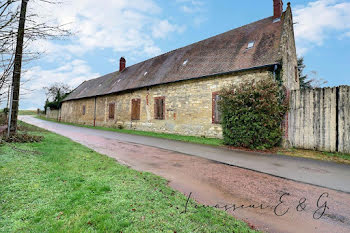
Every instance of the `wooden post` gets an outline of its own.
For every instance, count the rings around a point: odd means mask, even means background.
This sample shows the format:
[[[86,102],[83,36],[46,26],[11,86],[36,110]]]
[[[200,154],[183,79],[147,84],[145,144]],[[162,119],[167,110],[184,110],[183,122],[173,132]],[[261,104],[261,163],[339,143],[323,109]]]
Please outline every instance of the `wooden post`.
[[[14,63],[14,67],[12,85],[12,89],[13,91],[11,101],[12,99],[12,105],[10,102],[11,108],[10,110],[11,114],[11,120],[9,123],[10,134],[15,134],[17,130],[17,123],[19,103],[20,86],[21,72],[22,65],[23,49],[24,34],[25,26],[26,14],[27,8],[27,4],[29,0],[22,0],[19,24],[17,39],[16,51]]]

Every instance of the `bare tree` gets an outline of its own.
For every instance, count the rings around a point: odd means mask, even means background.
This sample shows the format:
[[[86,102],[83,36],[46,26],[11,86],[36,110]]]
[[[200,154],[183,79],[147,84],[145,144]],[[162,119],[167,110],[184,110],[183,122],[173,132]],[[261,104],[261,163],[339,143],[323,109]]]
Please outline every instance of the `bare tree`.
[[[13,71],[17,36],[20,14],[20,4],[21,0],[0,0],[0,103],[7,94],[8,83],[11,83],[11,78]],[[23,63],[28,63],[41,57],[39,51],[30,51],[31,42],[41,39],[62,39],[72,35],[69,31],[65,29],[65,25],[57,25],[41,19],[41,16],[37,14],[29,12],[26,18],[26,23],[23,47],[24,45],[23,58]],[[46,4],[61,4],[61,1],[39,0],[31,0],[27,2],[42,2]]]
[[[298,70],[299,74],[300,86],[301,89],[320,88],[327,84],[329,82],[324,79],[319,77],[318,72],[316,71],[311,71],[307,74],[304,73],[304,68],[305,70],[306,66],[304,63],[304,57],[299,57],[298,60]]]
[[[14,55],[15,55],[14,51],[16,39],[15,36],[15,30],[18,23],[19,11],[19,7],[15,5],[15,1],[0,1],[0,55],[1,53],[0,62],[0,101],[6,93],[3,89],[8,86],[9,80],[10,75],[11,75],[14,62]]]
[[[9,84],[13,85],[14,92],[13,97],[14,102],[12,118],[13,122],[12,121],[13,128],[10,130],[15,133],[16,129],[18,106],[20,85],[21,81],[22,66],[22,62],[27,63],[40,57],[40,53],[36,51],[30,51],[29,49],[31,42],[41,39],[61,39],[71,35],[69,31],[65,29],[65,25],[59,25],[51,24],[42,20],[39,15],[32,13],[26,14],[26,5],[31,2],[42,2],[46,4],[61,4],[57,1],[43,0],[0,0],[0,84],[0,104],[8,95],[8,90]]]
[[[58,97],[62,97],[67,94],[71,92],[72,90],[70,86],[64,83],[59,83],[57,82],[47,87],[44,87],[44,88],[46,92],[46,96],[49,101],[53,101],[58,98],[59,99]]]
[[[328,81],[320,77],[319,76],[318,72],[316,71],[310,71],[310,75],[309,73],[310,78],[309,78],[312,88],[321,88],[328,83]]]

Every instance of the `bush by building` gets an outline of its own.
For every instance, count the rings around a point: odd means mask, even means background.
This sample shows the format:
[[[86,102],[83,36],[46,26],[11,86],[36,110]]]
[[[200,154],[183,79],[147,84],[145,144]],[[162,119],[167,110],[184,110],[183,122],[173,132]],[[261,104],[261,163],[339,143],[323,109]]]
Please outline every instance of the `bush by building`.
[[[272,80],[264,80],[255,82],[245,83],[239,86],[232,86],[221,91],[220,93],[221,99],[219,103],[222,118],[221,122],[223,129],[224,144],[237,147],[244,147],[252,149],[266,149],[274,147],[280,144],[282,139],[282,129],[281,125],[288,108],[288,102],[285,97],[285,91],[277,83]]]

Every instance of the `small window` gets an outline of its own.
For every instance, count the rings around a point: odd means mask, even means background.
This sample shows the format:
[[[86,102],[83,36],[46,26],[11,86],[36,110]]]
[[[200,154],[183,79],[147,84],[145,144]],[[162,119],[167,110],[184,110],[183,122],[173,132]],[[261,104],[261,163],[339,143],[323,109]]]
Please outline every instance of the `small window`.
[[[110,103],[109,106],[109,119],[114,119],[115,117],[115,103]]]
[[[161,120],[164,120],[165,118],[165,97],[157,97],[154,99],[155,101],[154,107],[155,119]]]
[[[299,78],[299,73],[298,68],[299,67],[295,66],[295,81],[298,82]]]
[[[253,48],[253,47],[255,43],[256,42],[252,41],[248,43],[247,49],[249,49]]]
[[[183,66],[186,66],[188,62],[188,59],[186,59],[185,61],[184,59]]]
[[[220,124],[221,122],[221,113],[219,109],[219,104],[218,104],[221,98],[217,92],[216,92],[212,94],[212,123],[215,124]]]
[[[82,115],[85,115],[86,113],[86,106],[84,104],[82,107]]]
[[[140,109],[141,99],[134,99],[132,100],[131,115],[131,120],[140,120]]]

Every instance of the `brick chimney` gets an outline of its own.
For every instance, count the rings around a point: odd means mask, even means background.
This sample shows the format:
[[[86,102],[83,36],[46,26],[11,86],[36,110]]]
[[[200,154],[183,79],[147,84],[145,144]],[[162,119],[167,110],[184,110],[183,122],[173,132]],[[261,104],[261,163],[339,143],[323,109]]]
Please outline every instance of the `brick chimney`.
[[[126,61],[124,57],[121,57],[120,60],[120,67],[119,72],[122,72],[126,67]]]
[[[283,10],[283,1],[281,0],[273,0],[274,11],[274,15],[273,17],[274,19],[279,18],[282,16]]]

